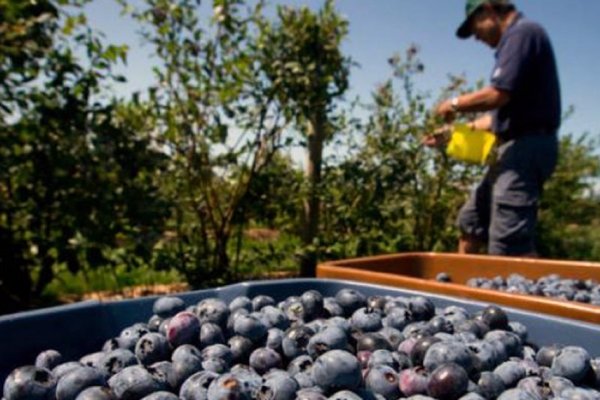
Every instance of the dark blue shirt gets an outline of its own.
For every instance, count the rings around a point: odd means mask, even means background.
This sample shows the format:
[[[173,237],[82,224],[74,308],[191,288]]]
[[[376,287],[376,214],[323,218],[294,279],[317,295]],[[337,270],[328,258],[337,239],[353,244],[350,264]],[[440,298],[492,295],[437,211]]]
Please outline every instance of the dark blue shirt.
[[[518,14],[516,18],[504,33],[497,47],[496,56],[496,63],[492,73],[491,83],[495,88],[510,92],[510,101],[495,112],[493,129],[499,137],[506,140],[529,134],[542,133],[556,133],[560,125],[561,117],[561,105],[559,81],[553,48],[546,32],[540,25]]]

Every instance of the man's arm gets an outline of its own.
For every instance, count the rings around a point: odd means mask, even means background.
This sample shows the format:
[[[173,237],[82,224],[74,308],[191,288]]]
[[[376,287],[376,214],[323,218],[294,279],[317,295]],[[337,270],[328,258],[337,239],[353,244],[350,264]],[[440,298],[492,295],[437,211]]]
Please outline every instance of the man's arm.
[[[469,93],[464,94],[453,99],[444,101],[436,108],[436,113],[448,120],[453,120],[456,113],[473,112],[481,112],[490,111],[501,107],[508,103],[510,99],[510,92],[498,89],[492,86],[488,86],[479,90]],[[454,99],[454,105],[452,104]]]
[[[445,146],[451,138],[451,132],[452,128],[450,124],[447,124],[440,128],[435,132],[426,136],[422,140],[422,144],[429,147],[438,147]],[[491,130],[493,121],[492,113],[485,113],[485,114],[476,119],[469,122],[466,124],[473,130]]]

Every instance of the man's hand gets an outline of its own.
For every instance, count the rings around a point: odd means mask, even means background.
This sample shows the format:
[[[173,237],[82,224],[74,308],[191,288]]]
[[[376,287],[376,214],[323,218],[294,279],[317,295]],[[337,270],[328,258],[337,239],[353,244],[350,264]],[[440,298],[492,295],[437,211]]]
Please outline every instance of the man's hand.
[[[443,118],[445,122],[449,123],[453,121],[455,119],[456,115],[456,114],[452,105],[452,101],[450,100],[446,100],[444,101],[438,105],[435,111],[436,115],[437,115]]]
[[[427,135],[422,139],[421,143],[426,146],[434,148],[439,147],[445,146],[449,141],[451,136],[450,127],[449,125],[446,125]]]

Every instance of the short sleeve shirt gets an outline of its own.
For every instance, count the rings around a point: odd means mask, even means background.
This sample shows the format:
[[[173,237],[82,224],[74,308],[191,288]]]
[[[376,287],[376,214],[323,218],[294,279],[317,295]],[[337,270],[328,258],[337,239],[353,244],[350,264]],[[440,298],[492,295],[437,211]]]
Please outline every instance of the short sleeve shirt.
[[[493,87],[510,93],[510,101],[494,113],[494,130],[499,137],[505,139],[510,139],[537,132],[556,132],[560,126],[561,114],[561,103],[559,81],[553,48],[546,32],[540,25],[519,14],[504,33],[497,47],[496,55],[496,61],[491,78],[491,83]]]

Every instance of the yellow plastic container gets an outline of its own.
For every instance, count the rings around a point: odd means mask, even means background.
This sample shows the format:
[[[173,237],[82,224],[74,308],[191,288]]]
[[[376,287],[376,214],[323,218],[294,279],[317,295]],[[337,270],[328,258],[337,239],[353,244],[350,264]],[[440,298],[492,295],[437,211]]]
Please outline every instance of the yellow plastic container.
[[[453,131],[451,137],[446,149],[447,155],[457,160],[469,163],[478,164],[485,164],[492,149],[496,138],[492,132],[481,130],[473,130],[465,124],[454,124]]]

